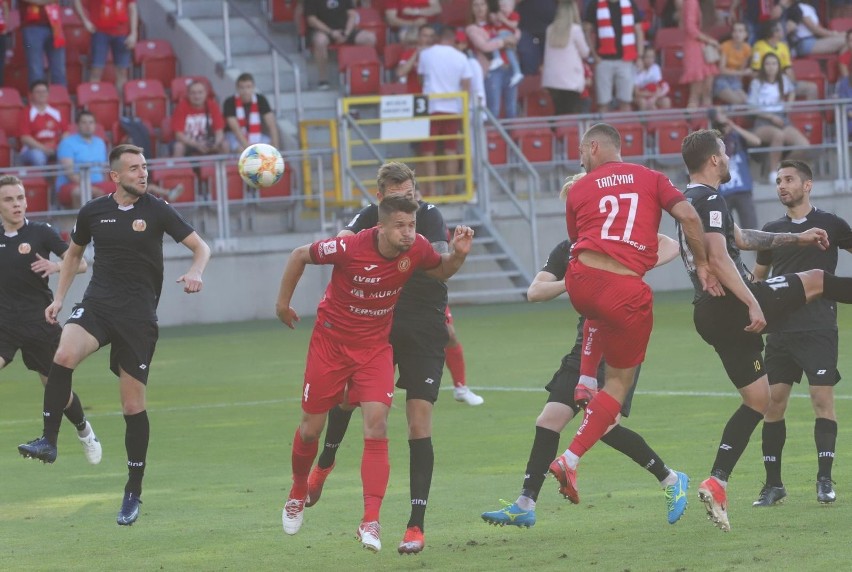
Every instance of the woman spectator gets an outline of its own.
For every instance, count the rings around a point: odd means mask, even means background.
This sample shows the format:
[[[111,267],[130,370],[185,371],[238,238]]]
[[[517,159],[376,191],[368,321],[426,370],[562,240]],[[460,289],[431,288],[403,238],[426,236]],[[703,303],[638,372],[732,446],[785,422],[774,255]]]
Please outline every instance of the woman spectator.
[[[820,25],[816,9],[809,4],[795,0],[779,0],[776,10],[781,9],[780,17],[785,29],[787,40],[796,57],[803,57],[812,54],[829,54],[836,53],[843,47],[845,40],[842,32],[829,30]]]
[[[671,107],[671,100],[668,96],[670,89],[669,84],[663,79],[661,68],[656,62],[656,53],[653,47],[647,47],[644,52],[636,71],[634,100],[639,110],[667,109]]]
[[[488,6],[486,0],[473,0],[471,5],[473,22],[466,27],[466,33],[479,61],[485,75],[485,85],[487,106],[490,112],[496,117],[500,117],[500,111],[503,106],[505,118],[514,118],[517,114],[517,86],[511,87],[511,69],[507,63],[498,69],[489,70],[490,56],[493,51],[517,46],[517,36],[500,39],[493,36],[493,31],[488,22]]]
[[[680,84],[689,84],[688,108],[705,107],[711,105],[713,79],[718,73],[717,63],[719,52],[719,44],[716,39],[702,31],[702,24],[709,26],[713,22],[706,21],[701,12],[712,14],[714,9],[712,0],[684,0],[682,8],[682,19],[681,26],[686,32],[683,47],[683,55],[684,71],[680,79]],[[715,48],[716,59],[712,61],[706,57],[705,50],[711,50]]]
[[[791,146],[799,148],[789,153],[789,158],[798,159],[807,158],[809,142],[805,136],[791,124],[785,110],[786,103],[795,101],[795,93],[792,81],[782,72],[779,58],[774,53],[768,53],[764,58],[757,77],[750,84],[748,104],[754,108],[754,134],[758,136],[763,144],[772,148]],[[776,184],[776,169],[782,158],[782,151],[774,150],[769,152],[769,183]]]
[[[579,22],[579,11],[575,0],[559,0],[554,21],[546,30],[544,59],[542,74],[542,86],[548,89],[552,98],[556,115],[574,114],[582,111],[580,97],[585,87],[583,60],[589,55],[590,50]]]
[[[748,96],[743,87],[743,78],[751,76],[750,60],[752,49],[746,41],[748,34],[745,22],[734,22],[732,30],[732,37],[721,44],[720,75],[716,77],[713,90],[713,96],[725,103],[737,105],[747,103]]]
[[[777,57],[780,63],[782,72],[793,82],[796,97],[801,100],[813,100],[818,98],[818,86],[812,81],[796,81],[792,65],[791,53],[788,44],[783,40],[784,36],[783,28],[780,22],[775,20],[762,23],[760,38],[752,47],[752,60],[751,67],[754,72],[759,70],[766,55],[771,53]]]

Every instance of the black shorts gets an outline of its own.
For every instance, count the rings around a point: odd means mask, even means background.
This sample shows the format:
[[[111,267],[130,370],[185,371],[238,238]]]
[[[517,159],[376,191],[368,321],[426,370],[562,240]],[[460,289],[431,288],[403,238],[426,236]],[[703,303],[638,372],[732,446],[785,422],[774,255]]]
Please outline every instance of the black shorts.
[[[58,324],[50,324],[43,320],[15,325],[14,329],[0,324],[0,357],[8,364],[12,362],[17,351],[21,350],[24,364],[30,370],[35,371],[44,376],[48,375],[60,340],[62,329]]]
[[[765,354],[767,371],[770,384],[787,384],[800,383],[804,372],[807,376],[809,384],[813,386],[835,386],[841,377],[837,369],[838,355],[838,330],[815,330],[809,331],[774,333],[767,336]]]
[[[329,34],[324,31],[312,28],[309,33],[311,33],[308,45],[309,48],[312,47],[313,39],[314,34],[323,34],[329,38],[329,45],[334,45],[334,42]],[[344,43],[346,45],[355,45],[356,36],[360,33],[360,29],[356,27],[346,36]]]
[[[394,361],[398,368],[399,376],[396,387],[406,390],[406,399],[422,399],[434,404],[437,400],[444,367],[445,356],[444,349],[449,338],[444,315],[440,314],[436,318],[417,319],[399,318],[395,320],[389,337],[394,353]]]
[[[726,296],[712,298],[694,307],[694,321],[697,332],[717,352],[730,379],[738,389],[747,386],[767,373],[763,357],[763,339],[761,334],[747,332],[743,329],[750,323],[747,306],[729,292]],[[806,303],[803,284],[797,274],[787,274],[749,285],[763,312],[767,322],[767,331]]]
[[[130,317],[116,317],[103,310],[82,303],[75,306],[66,324],[75,324],[80,326],[97,339],[100,348],[110,344],[110,370],[119,377],[121,368],[131,376],[146,385],[158,337],[158,325],[156,321]]]
[[[555,402],[563,404],[571,408],[576,415],[580,409],[574,400],[574,391],[579,380],[580,361],[578,348],[576,354],[573,352],[563,357],[560,367],[554,374],[551,380],[545,387],[549,392],[547,403]],[[622,417],[628,417],[631,410],[633,396],[638,382],[641,365],[636,370],[633,384],[621,408]],[[603,362],[598,371],[598,387],[602,389],[605,379]]]

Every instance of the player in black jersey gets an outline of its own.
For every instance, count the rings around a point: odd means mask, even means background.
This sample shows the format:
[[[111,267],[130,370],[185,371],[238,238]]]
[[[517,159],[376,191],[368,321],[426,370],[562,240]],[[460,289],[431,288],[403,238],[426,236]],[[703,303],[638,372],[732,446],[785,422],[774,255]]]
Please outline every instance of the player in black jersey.
[[[781,477],[781,458],[786,436],[785,412],[793,384],[801,381],[803,373],[807,376],[813,408],[815,413],[814,436],[817,451],[818,469],[816,485],[818,503],[833,503],[836,498],[831,475],[837,435],[837,424],[834,403],[834,385],[841,379],[837,368],[838,352],[837,308],[833,301],[820,299],[804,306],[786,318],[767,336],[765,355],[768,378],[771,389],[769,407],[765,415],[762,436],[766,482],[753,506],[771,506],[787,496]],[[780,201],[786,208],[786,215],[765,225],[763,230],[768,232],[795,233],[814,228],[821,228],[829,234],[829,249],[785,247],[758,253],[754,274],[756,279],[763,280],[776,276],[815,269],[833,273],[836,269],[839,249],[852,250],[852,230],[847,222],[838,216],[813,207],[810,201],[813,179],[810,167],[801,161],[786,160],[781,162],[777,175],[777,191]]]
[[[156,311],[163,283],[163,235],[168,234],[193,252],[191,268],[176,281],[184,283],[185,293],[199,292],[202,287],[202,275],[210,255],[209,248],[194,230],[168,203],[147,193],[147,166],[141,148],[130,145],[118,145],[109,155],[110,177],[117,187],[115,192],[92,200],[80,209],[72,235],[72,242],[63,260],[55,300],[43,311],[48,322],[55,323],[87,244],[94,242],[93,274],[82,302],[75,306],[64,328],[48,377],[44,399],[43,436],[18,447],[21,455],[49,462],[55,460],[61,411],[71,391],[73,370],[87,357],[105,345],[111,344],[110,368],[120,379],[120,393],[126,428],[125,439],[129,475],[117,521],[119,525],[129,525],[137,520],[149,438],[149,424],[146,409],[146,385],[158,335]]]
[[[686,136],[682,146],[682,155],[690,174],[690,181],[685,194],[702,219],[705,231],[705,241],[712,272],[725,288],[725,296],[714,297],[704,292],[697,279],[691,253],[678,228],[682,257],[695,287],[694,320],[697,332],[719,355],[729,377],[742,396],[743,403],[726,424],[710,477],[701,483],[698,492],[711,520],[723,531],[730,530],[727,508],[726,486],[730,475],[756,427],[769,407],[770,391],[762,353],[763,343],[761,333],[767,326],[772,330],[795,310],[820,297],[844,303],[852,303],[852,279],[837,277],[820,269],[782,275],[760,282],[752,282],[753,277],[741,260],[740,249],[767,250],[790,245],[828,247],[828,236],[823,229],[811,229],[797,234],[777,233],[741,229],[735,224],[723,198],[717,191],[718,186],[731,178],[724,144],[717,131],[701,130]]]
[[[583,325],[586,319],[580,316],[576,341],[571,351],[563,357],[560,367],[545,388],[549,391],[548,400],[536,421],[535,433],[520,495],[515,502],[497,510],[482,513],[481,518],[489,524],[531,527],[536,523],[535,506],[550,464],[557,455],[560,433],[581,409],[574,393],[580,377],[580,365],[583,348]],[[600,440],[629,457],[652,474],[664,489],[667,502],[667,519],[671,525],[679,520],[687,506],[686,492],[689,480],[684,473],[671,470],[639,434],[616,423]],[[528,290],[527,297],[530,302],[540,302],[553,299],[566,292],[564,278],[570,257],[570,244],[567,240],[558,244],[551,252],[545,265],[535,277]],[[659,234],[658,265],[664,264],[677,257],[677,244],[671,239]],[[637,367],[633,386],[621,407],[621,416],[625,417],[629,415],[639,372]],[[600,383],[604,381],[604,364],[601,363],[596,376]]]
[[[54,299],[46,278],[59,270],[59,264],[49,259],[51,253],[63,259],[68,246],[50,224],[26,220],[26,194],[22,181],[16,176],[0,176],[0,220],[2,227],[0,238],[0,369],[11,363],[17,351],[21,350],[24,363],[27,368],[38,373],[43,385],[47,383],[47,377],[62,331],[58,324],[50,324],[45,321],[44,310]],[[77,428],[77,434],[89,463],[98,464],[102,457],[102,447],[84,414],[80,399],[73,391],[62,413]],[[80,273],[86,272],[87,264],[82,258],[76,270]]]
[[[411,514],[403,540],[397,550],[401,553],[419,553],[424,547],[424,522],[434,463],[432,440],[432,410],[438,396],[444,365],[444,348],[448,340],[445,311],[447,303],[447,284],[416,271],[403,288],[395,309],[390,338],[399,375],[396,386],[406,390],[406,409],[410,455],[410,478]],[[417,200],[420,206],[416,213],[416,232],[424,236],[438,253],[448,252],[447,227],[439,210],[435,205],[420,200],[413,171],[404,164],[388,162],[379,169],[377,183],[379,200],[388,195],[408,195]],[[319,500],[325,480],[333,468],[337,450],[345,434],[352,412],[352,407],[339,405],[330,411],[323,450],[309,478],[307,506],[312,506]],[[346,236],[376,226],[378,219],[377,205],[370,205],[361,210],[337,236]]]

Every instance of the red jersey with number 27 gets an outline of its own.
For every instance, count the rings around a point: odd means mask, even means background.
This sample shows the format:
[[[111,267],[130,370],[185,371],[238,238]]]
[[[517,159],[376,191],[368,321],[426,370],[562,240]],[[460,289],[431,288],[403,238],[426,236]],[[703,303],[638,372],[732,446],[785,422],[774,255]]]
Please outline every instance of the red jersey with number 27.
[[[348,345],[367,346],[382,343],[388,343],[394,309],[403,286],[417,269],[429,270],[441,264],[441,258],[426,238],[417,233],[413,246],[409,250],[391,259],[384,257],[378,250],[378,228],[371,228],[352,236],[327,239],[313,243],[310,248],[311,260],[317,264],[334,264],[331,280],[318,307],[316,328],[335,339]]]
[[[572,251],[575,255],[584,250],[592,250],[605,254],[642,276],[657,263],[657,235],[663,210],[670,211],[675,204],[686,199],[665,175],[640,165],[622,162],[610,162],[602,165],[577,181],[569,191],[566,207],[566,219],[569,238],[574,245]]]

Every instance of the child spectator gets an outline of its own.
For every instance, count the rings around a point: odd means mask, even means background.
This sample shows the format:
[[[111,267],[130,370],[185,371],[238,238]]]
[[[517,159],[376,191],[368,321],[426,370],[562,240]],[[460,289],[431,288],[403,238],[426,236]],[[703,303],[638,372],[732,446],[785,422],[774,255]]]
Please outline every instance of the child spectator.
[[[520,38],[518,29],[520,18],[519,14],[515,11],[515,0],[500,0],[497,4],[498,10],[489,13],[494,36],[503,39],[510,37]],[[489,70],[497,70],[504,65],[504,58],[511,68],[512,75],[510,81],[510,88],[518,85],[523,79],[516,49],[514,46],[507,46],[500,50],[493,52]],[[489,9],[494,8],[493,4],[489,3]]]
[[[713,93],[714,97],[727,104],[743,104],[747,102],[748,96],[743,87],[743,78],[751,76],[750,62],[752,51],[751,47],[746,41],[748,34],[747,28],[744,22],[734,22],[732,30],[732,37],[721,44],[720,75],[715,78]]]
[[[638,63],[634,83],[635,94],[634,98],[639,110],[667,109],[671,107],[671,100],[668,96],[670,89],[669,84],[663,80],[661,68],[655,61],[655,49],[647,47]]]

